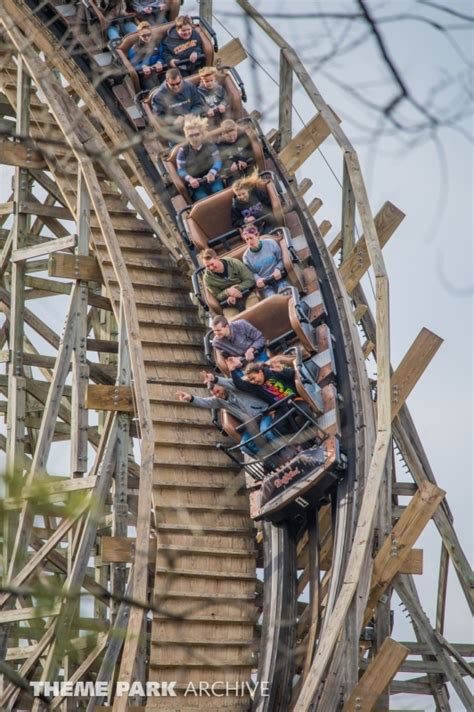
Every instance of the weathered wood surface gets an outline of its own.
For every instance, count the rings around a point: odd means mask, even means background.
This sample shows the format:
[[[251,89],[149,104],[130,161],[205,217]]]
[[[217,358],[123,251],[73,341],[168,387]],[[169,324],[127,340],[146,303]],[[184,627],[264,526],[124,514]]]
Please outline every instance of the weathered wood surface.
[[[86,407],[93,410],[116,411],[132,413],[135,412],[134,398],[131,387],[123,386],[89,385],[87,389],[86,402]]]
[[[426,328],[423,328],[418,335],[391,378],[392,400],[392,420],[396,416],[405,402],[408,396],[444,341],[438,336]]]
[[[317,114],[306,125],[279,153],[279,157],[285,165],[287,169],[290,173],[295,173],[307,159],[323,142],[330,134],[330,130],[321,114]],[[333,111],[334,121],[340,121],[340,120]]]
[[[401,664],[409,652],[407,648],[390,638],[386,638],[377,654],[374,658],[354,689],[342,712],[370,712],[373,710],[378,698],[390,682],[400,667]]]
[[[49,276],[70,278],[71,279],[89,280],[98,282],[102,282],[102,274],[96,258],[94,256],[74,255],[65,253],[53,254],[49,259],[48,268]]]

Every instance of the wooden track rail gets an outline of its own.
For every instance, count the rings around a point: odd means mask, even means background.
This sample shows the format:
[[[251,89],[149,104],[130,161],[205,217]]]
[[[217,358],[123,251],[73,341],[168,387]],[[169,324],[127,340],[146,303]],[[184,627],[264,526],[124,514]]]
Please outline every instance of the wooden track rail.
[[[39,711],[47,707],[19,686],[18,681],[94,680],[110,687],[80,703],[55,692],[49,709],[126,710],[251,710],[258,712],[351,710],[389,709],[391,692],[431,695],[438,710],[449,712],[448,682],[467,710],[474,704],[464,678],[471,673],[472,646],[449,644],[443,631],[449,563],[453,564],[469,606],[473,606],[472,574],[457,537],[443,490],[439,490],[404,401],[442,341],[424,329],[396,371],[390,366],[388,281],[381,250],[405,215],[389,202],[373,217],[356,152],[292,47],[247,0],[237,4],[280,50],[279,128],[262,137],[269,163],[280,178],[300,256],[317,271],[333,337],[348,469],[330,501],[300,524],[264,525],[257,538],[243,475],[215,445],[221,440],[207,413],[175,399],[175,390],[199,384],[199,373],[206,365],[202,344],[207,322],[190,296],[189,257],[177,234],[172,203],[149,166],[154,137],[146,133],[143,147],[111,101],[105,85],[94,86],[84,56],[63,33],[74,13],[58,1],[0,0],[0,109],[16,140],[1,139],[2,162],[15,168],[12,192],[0,207],[0,360],[8,370],[0,378],[0,393],[8,399],[6,436],[0,436],[12,479],[7,479],[2,540],[5,586],[0,595],[1,709]],[[330,134],[342,152],[341,230],[324,244],[331,223],[314,221],[322,199],[303,200],[311,180],[296,181],[295,173]],[[443,539],[435,625],[421,607],[412,574],[422,571],[422,552],[412,547],[431,517]],[[391,638],[390,595],[395,588],[413,622],[416,641],[397,643]],[[124,683],[174,681],[177,697],[118,696],[113,689],[114,677]],[[299,81],[318,113],[298,135],[293,133],[291,99],[294,80]],[[69,446],[70,470],[67,477],[50,476],[57,441]],[[376,310],[373,316],[359,282],[369,269],[376,280]],[[53,304],[64,320],[64,331],[58,335],[37,305]],[[247,57],[243,45],[235,39],[220,51],[238,63]],[[394,458],[401,457],[415,483],[398,482]],[[370,357],[378,372],[376,404],[365,366]],[[182,695],[202,682],[214,686],[214,695]],[[270,694],[249,695],[255,679],[270,684]],[[201,15],[212,22],[212,0],[200,0]],[[396,679],[397,671],[425,674],[412,680]],[[241,693],[225,695],[226,685],[241,685]],[[355,243],[356,212],[364,235]],[[264,566],[263,582],[257,579],[257,566]],[[399,495],[412,498],[401,508]],[[93,31],[87,45],[95,52]]]

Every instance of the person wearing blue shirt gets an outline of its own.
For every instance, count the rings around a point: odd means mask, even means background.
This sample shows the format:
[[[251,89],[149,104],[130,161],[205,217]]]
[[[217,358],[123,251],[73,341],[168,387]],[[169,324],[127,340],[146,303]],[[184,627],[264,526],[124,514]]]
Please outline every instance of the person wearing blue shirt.
[[[280,293],[286,289],[290,288],[290,284],[283,278],[284,267],[282,253],[280,246],[276,240],[269,238],[262,239],[257,226],[249,225],[241,229],[241,234],[244,241],[248,246],[243,256],[243,262],[250,270],[254,274],[256,286],[259,291],[260,298],[265,298]]]

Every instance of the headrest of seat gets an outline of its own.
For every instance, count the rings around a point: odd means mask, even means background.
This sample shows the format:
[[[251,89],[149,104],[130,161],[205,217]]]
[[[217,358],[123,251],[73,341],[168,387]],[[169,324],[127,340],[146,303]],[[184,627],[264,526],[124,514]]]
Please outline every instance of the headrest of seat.
[[[271,341],[292,330],[289,313],[289,302],[291,298],[291,294],[278,294],[267,298],[251,307],[235,317],[231,320],[245,319],[262,332],[267,340]]]
[[[233,229],[230,218],[232,199],[233,193],[231,188],[227,188],[205,199],[195,203],[188,215],[187,219],[195,222],[206,235],[210,238],[216,237]]]

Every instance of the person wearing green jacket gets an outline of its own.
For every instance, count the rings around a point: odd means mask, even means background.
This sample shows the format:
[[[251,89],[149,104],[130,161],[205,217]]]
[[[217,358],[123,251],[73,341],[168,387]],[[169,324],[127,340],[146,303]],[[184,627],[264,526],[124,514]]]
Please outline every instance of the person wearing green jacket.
[[[225,302],[223,309],[224,315],[228,318],[235,316],[258,302],[258,296],[255,290],[255,283],[253,274],[240,260],[233,258],[219,258],[216,252],[210,248],[201,251],[200,258],[205,269],[203,280],[208,291],[220,302]]]

